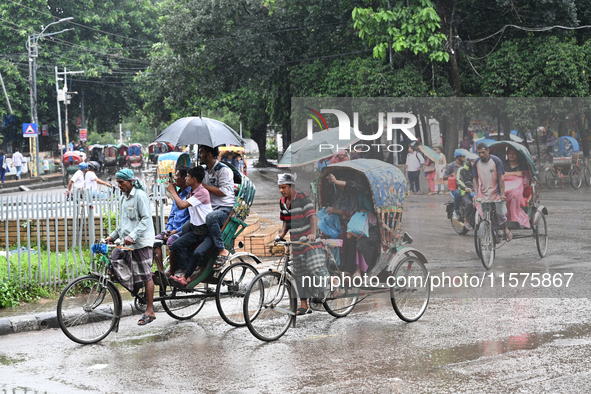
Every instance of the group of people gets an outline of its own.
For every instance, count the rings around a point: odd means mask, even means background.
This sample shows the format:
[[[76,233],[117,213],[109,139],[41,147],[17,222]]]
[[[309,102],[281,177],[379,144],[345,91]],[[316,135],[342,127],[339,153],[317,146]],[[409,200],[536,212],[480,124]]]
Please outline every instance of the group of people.
[[[435,153],[442,159],[442,162],[435,162],[423,154],[417,144],[413,144],[408,147],[408,153],[406,159],[406,170],[409,181],[410,194],[422,194],[419,181],[421,168],[423,168],[429,187],[429,195],[440,194],[445,194],[445,189],[444,175],[446,167],[446,158],[442,151],[444,149],[440,146],[434,148]]]
[[[99,170],[99,166],[93,162],[87,163],[83,162],[79,164],[78,169],[74,175],[73,175],[68,184],[68,194],[75,192],[78,190],[82,192],[88,192],[95,196],[99,193],[98,188],[98,184],[108,187],[112,187],[109,183],[102,180],[95,174]]]
[[[229,256],[229,251],[225,249],[222,237],[222,229],[232,210],[235,201],[233,173],[231,169],[218,161],[218,149],[201,145],[199,152],[199,160],[206,168],[199,165],[192,168],[177,168],[175,179],[171,179],[167,187],[174,200],[166,229],[162,234],[155,235],[149,199],[140,181],[136,179],[132,170],[126,168],[116,173],[116,179],[122,194],[119,210],[121,216],[117,227],[105,241],[112,242],[118,238],[123,240],[123,245],[130,250],[114,249],[111,259],[118,282],[133,292],[137,292],[145,284],[147,303],[147,308],[137,325],[147,325],[156,319],[153,307],[154,279],[152,272],[153,256],[156,252],[156,261],[161,269],[162,252],[153,246],[166,241],[171,253],[171,265],[166,273],[174,286],[185,287],[189,284],[193,275],[199,275],[199,270],[207,268],[207,261],[204,257],[209,249],[213,246],[217,253],[213,268],[219,270],[224,266]]]
[[[464,149],[457,149],[454,154],[455,160],[447,166],[443,179],[448,179],[455,175],[456,190],[451,191],[454,201],[454,218],[459,220],[461,216],[459,210],[465,206],[473,204],[475,198],[480,198],[485,201],[505,201],[508,213],[504,214],[498,212],[495,219],[497,225],[502,226],[508,241],[512,240],[512,235],[507,226],[508,221],[518,222],[522,227],[530,228],[529,216],[521,209],[526,203],[523,193],[530,180],[529,167],[524,163],[519,161],[519,152],[514,148],[508,148],[506,152],[507,159],[504,161],[499,157],[491,153],[486,143],[479,143],[477,147],[478,159],[466,158]],[[468,218],[464,216],[464,227],[472,230]],[[476,205],[480,215],[482,214],[480,207]]]
[[[12,156],[12,162],[10,166],[9,165],[4,151],[0,150],[0,179],[1,183],[5,183],[5,176],[7,172],[10,172],[10,168],[14,167],[16,171],[16,178],[20,180],[21,179],[22,167],[25,160],[22,154],[20,153],[18,148],[16,148]]]
[[[241,154],[237,153],[232,153],[228,152],[222,155],[222,162],[230,163],[233,167],[237,169],[241,172],[244,173],[245,167],[245,163]]]

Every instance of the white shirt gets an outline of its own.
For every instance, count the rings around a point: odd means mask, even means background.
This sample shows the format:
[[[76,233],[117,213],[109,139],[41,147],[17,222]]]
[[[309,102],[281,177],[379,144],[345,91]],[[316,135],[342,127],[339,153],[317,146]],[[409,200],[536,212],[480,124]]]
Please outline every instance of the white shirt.
[[[195,226],[206,224],[206,215],[214,211],[210,202],[210,195],[208,191],[201,185],[191,192],[190,197],[186,200],[192,206],[187,209],[189,209],[190,219],[191,224]]]
[[[83,171],[79,170],[73,175],[71,179],[74,188],[83,189],[85,186],[85,175]]]
[[[87,171],[84,178],[84,187],[87,189],[93,190],[97,190],[98,189],[98,185],[96,181],[96,179],[98,179],[97,175],[92,171]]]
[[[215,163],[211,169],[206,169],[206,173],[202,184],[215,187],[221,189],[219,190],[225,195],[221,197],[213,194],[210,195],[212,207],[215,209],[219,207],[233,207],[235,202],[233,173],[230,168],[216,160]]]
[[[15,166],[22,166],[24,159],[24,158],[20,152],[15,152],[12,157],[14,167]]]
[[[81,157],[83,162],[86,162],[87,157],[85,153],[81,151],[79,152],[77,153],[79,153]]]
[[[407,171],[418,171],[424,162],[421,155],[419,155],[419,153],[415,151],[415,152],[407,154],[406,164],[408,168]]]

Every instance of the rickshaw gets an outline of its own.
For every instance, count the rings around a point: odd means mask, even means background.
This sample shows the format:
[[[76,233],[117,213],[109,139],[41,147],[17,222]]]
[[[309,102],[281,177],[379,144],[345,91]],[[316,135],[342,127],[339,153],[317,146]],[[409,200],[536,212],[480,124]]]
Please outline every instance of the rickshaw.
[[[185,167],[191,167],[191,160],[189,154],[182,152],[168,152],[170,153],[161,154],[158,159],[158,164],[156,177],[159,184],[168,184],[170,177],[174,178],[177,168],[182,166]]]
[[[231,254],[223,270],[214,272],[213,267],[217,254],[209,251],[207,268],[193,276],[189,285],[183,288],[171,286],[161,266],[155,273],[155,285],[154,304],[160,302],[165,312],[170,316],[179,320],[190,319],[199,313],[208,299],[215,299],[217,310],[224,321],[233,326],[239,327],[246,324],[242,315],[243,301],[247,285],[259,273],[254,266],[262,264],[259,258],[249,252],[236,252],[235,248],[243,248],[242,242],[235,244],[235,240],[247,226],[246,221],[256,192],[255,185],[245,176],[240,176],[241,188],[229,217],[221,231],[225,246]],[[108,255],[110,249],[122,246],[97,243],[91,249],[96,256],[89,274],[73,280],[62,291],[57,304],[58,323],[66,336],[77,343],[86,344],[97,343],[103,339],[113,330],[117,331],[123,311],[123,302],[114,278]],[[141,289],[135,296],[134,304],[137,309],[144,311],[146,302]],[[164,241],[156,239],[154,247],[161,247]]]
[[[222,163],[224,156],[226,156],[238,154],[242,156],[242,160],[244,164],[243,171],[244,174],[247,175],[247,166],[245,158],[245,148],[240,146],[221,146],[217,149],[219,149],[219,155],[218,160]],[[227,162],[231,163],[231,156]],[[239,167],[235,169],[240,170]]]
[[[120,168],[124,168],[127,164],[128,149],[128,145],[124,144],[125,143],[121,143],[116,146],[117,152],[117,167]]]
[[[353,279],[348,280],[331,258],[331,254],[326,250],[328,272],[331,276],[325,289],[323,298],[310,298],[309,304],[313,310],[324,311],[335,317],[344,317],[352,311],[357,303],[371,295],[389,292],[392,306],[399,318],[406,322],[414,322],[422,316],[428,305],[430,294],[430,278],[425,266],[427,260],[423,253],[410,246],[412,239],[407,233],[402,233],[402,215],[404,202],[408,193],[404,175],[395,165],[372,159],[359,159],[329,165],[322,170],[319,181],[319,196],[321,206],[327,205],[328,190],[332,187],[326,179],[331,173],[338,179],[353,179],[361,183],[361,189],[366,190],[372,214],[376,216],[380,237],[376,262],[368,263],[367,276],[372,284]],[[274,243],[283,255],[275,268],[259,274],[249,285],[244,298],[244,318],[251,333],[260,340],[273,341],[283,336],[291,324],[295,327],[297,300],[300,296],[297,281],[290,268],[292,245],[308,243],[306,238],[299,240],[278,240]],[[327,239],[325,248],[342,246],[343,239]],[[337,285],[334,278],[342,278]]]
[[[143,154],[143,148],[141,144],[134,143],[129,145],[127,152],[128,152],[127,161],[128,167],[132,168],[142,168],[144,164],[143,159],[144,161]]]
[[[507,228],[511,231],[513,239],[534,238],[539,256],[543,258],[547,254],[548,240],[548,235],[546,217],[548,213],[547,208],[540,204],[537,199],[538,193],[535,189],[539,186],[537,179],[538,173],[531,155],[523,145],[511,141],[493,142],[489,147],[491,155],[495,155],[503,160],[507,159],[507,152],[510,147],[518,151],[518,159],[522,164],[527,165],[529,174],[523,177],[523,190],[522,194],[523,200],[521,208],[528,216],[529,228],[525,227],[514,221],[507,221]],[[507,208],[506,203],[502,201],[483,201],[476,194],[475,199],[476,206],[480,208],[476,220],[474,235],[475,249],[485,269],[490,269],[494,263],[495,251],[506,243],[506,235],[502,229],[495,228],[494,221],[496,213],[507,214]],[[506,193],[510,190],[506,182],[505,189]]]
[[[103,166],[104,168],[111,167],[116,167],[117,165],[117,147],[114,145],[110,144],[105,146],[103,151],[104,153],[104,159]]]
[[[98,162],[100,166],[99,171],[100,172],[104,171],[103,170],[104,162],[104,150],[105,146],[99,144],[95,144],[88,147],[89,156],[88,161],[93,161]]]
[[[579,157],[580,151],[578,142],[575,138],[567,136],[562,136],[556,140],[552,148],[552,154],[553,158],[552,163],[545,171],[546,179],[546,184],[549,189],[555,189],[561,179],[567,176],[569,177],[571,185],[576,189],[580,188],[584,179],[588,182],[590,175],[590,171],[587,166],[580,162]]]
[[[158,157],[162,154],[169,152],[169,148],[167,144],[163,142],[154,142],[150,144],[149,144],[148,148],[149,154],[149,160],[155,164],[158,162]]]
[[[82,158],[78,152],[70,152],[65,153],[62,157],[62,161],[64,168],[63,183],[64,187],[68,188],[69,181],[72,176],[78,169],[78,165],[83,162]]]

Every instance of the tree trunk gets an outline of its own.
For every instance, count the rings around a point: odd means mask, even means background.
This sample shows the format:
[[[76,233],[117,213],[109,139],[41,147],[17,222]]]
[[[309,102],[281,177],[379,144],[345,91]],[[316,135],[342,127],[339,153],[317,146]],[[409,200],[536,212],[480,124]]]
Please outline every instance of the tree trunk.
[[[509,119],[508,116],[504,115],[502,117],[502,125],[504,134],[503,139],[504,140],[508,141],[510,140],[511,128],[511,124]]]
[[[427,146],[434,147],[432,139],[430,127],[428,121],[427,121],[425,116],[419,116],[419,117],[423,131],[424,137],[424,144]],[[438,145],[438,140],[437,143]]]
[[[259,156],[258,163],[255,167],[268,167],[272,165],[267,161],[266,154],[267,132],[267,126],[265,123],[264,127],[260,124],[255,128],[251,129],[251,138],[257,143],[259,150]]]
[[[588,138],[589,133],[587,129],[585,129],[583,114],[579,114],[578,117],[576,114],[575,117],[577,122],[578,130],[580,134],[582,147],[581,148],[585,157],[589,157],[590,152],[589,147],[590,149]],[[586,113],[584,116],[585,119],[591,119],[591,113]]]

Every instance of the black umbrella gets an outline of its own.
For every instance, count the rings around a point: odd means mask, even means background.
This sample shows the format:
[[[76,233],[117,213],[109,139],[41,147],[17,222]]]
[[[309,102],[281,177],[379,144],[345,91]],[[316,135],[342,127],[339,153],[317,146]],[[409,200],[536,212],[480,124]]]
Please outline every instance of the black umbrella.
[[[224,145],[237,145],[244,146],[244,140],[230,127],[224,123],[214,119],[198,117],[186,117],[176,121],[165,129],[153,142],[167,142],[173,144],[175,147],[195,144],[213,147]]]

